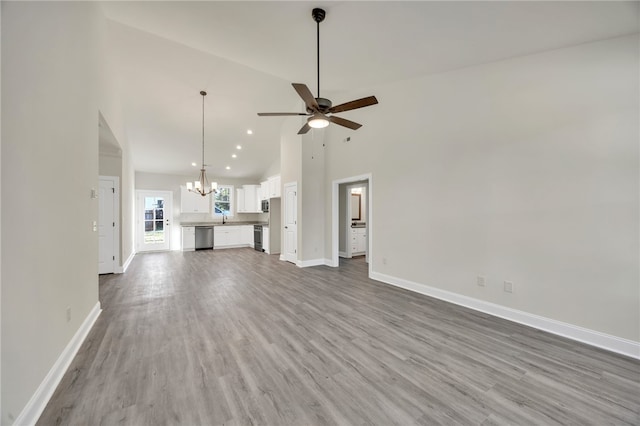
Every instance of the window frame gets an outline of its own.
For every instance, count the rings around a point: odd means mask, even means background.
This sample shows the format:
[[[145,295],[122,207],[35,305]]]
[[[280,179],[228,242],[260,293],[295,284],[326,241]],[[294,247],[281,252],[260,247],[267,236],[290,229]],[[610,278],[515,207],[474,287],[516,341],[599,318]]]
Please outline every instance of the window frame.
[[[223,214],[227,217],[233,217],[235,213],[235,190],[233,185],[229,185],[219,184],[217,193],[211,197],[211,211],[213,217],[222,217]],[[215,206],[217,197],[221,189],[229,189],[229,207],[228,214],[220,213],[217,213]]]

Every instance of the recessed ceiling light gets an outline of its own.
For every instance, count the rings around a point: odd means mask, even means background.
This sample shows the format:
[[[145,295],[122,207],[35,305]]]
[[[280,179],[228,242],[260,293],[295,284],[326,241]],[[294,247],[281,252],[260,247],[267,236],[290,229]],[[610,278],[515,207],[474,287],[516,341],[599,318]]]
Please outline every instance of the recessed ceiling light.
[[[254,132],[250,129],[248,129],[247,132],[247,134],[252,135],[253,133]]]
[[[230,166],[226,166],[226,170],[230,170],[232,168]]]
[[[241,145],[237,145],[236,148],[236,149],[241,150],[242,148],[242,146]]]
[[[237,155],[236,154],[232,154],[232,158],[237,158]]]
[[[192,162],[191,165],[195,167],[198,165],[194,162]]]

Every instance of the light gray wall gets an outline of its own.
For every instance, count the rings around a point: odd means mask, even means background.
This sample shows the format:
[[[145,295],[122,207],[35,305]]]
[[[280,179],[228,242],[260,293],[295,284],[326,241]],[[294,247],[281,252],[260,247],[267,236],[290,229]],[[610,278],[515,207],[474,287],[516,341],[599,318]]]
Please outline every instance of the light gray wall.
[[[101,20],[97,4],[89,2],[63,3],[2,2],[2,177],[2,306],[1,337],[2,345],[1,424],[10,424],[18,416],[98,300],[98,281],[97,274],[98,240],[91,223],[98,219],[98,202],[90,197],[91,189],[98,187],[98,115]],[[70,323],[65,319],[68,306],[72,313]]]
[[[373,270],[381,273],[635,341],[640,341],[639,252],[639,139],[638,34],[629,36],[560,49],[377,87],[344,97],[348,99],[375,94],[381,104],[351,112],[349,118],[364,125],[356,132],[343,131],[338,125],[328,127],[326,182],[370,172],[373,177]],[[502,291],[503,280],[514,281],[514,291],[511,295]],[[475,285],[478,274],[487,277],[486,288]],[[324,218],[330,224],[331,210],[327,204]],[[325,257],[329,257],[331,245],[327,243]],[[348,134],[352,139],[350,143],[341,142]]]
[[[116,176],[120,178],[122,177],[122,157],[117,157],[106,155],[99,155],[99,174],[102,176]]]
[[[282,128],[280,149],[281,155],[281,182],[282,186],[289,183],[297,183],[298,187],[298,194],[300,193],[300,189],[302,174],[301,160],[302,150],[302,137],[296,134],[304,122],[298,117],[284,119]],[[285,210],[284,189],[282,193],[281,218],[281,224],[285,223],[284,216]],[[302,202],[301,197],[297,197],[298,205],[297,204],[298,220],[299,224],[301,219],[300,215]],[[282,244],[281,251],[285,250],[284,243],[285,241],[283,231],[285,230],[281,227],[280,231]],[[297,244],[299,249],[301,246],[301,233],[298,227]],[[274,232],[274,230],[269,231]]]
[[[301,243],[298,247],[298,259],[303,261],[324,260],[325,247],[324,234],[325,226],[324,209],[326,192],[325,191],[325,167],[324,138],[325,131],[321,129],[312,129],[302,137],[301,146],[301,157],[302,177],[298,185],[298,200],[299,204],[298,233]]]

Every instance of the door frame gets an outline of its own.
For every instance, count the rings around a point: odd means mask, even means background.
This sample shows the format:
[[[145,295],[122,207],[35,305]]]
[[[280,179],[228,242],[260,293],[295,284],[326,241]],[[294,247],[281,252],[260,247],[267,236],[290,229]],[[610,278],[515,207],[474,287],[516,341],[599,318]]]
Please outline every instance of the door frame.
[[[99,175],[99,181],[104,180],[111,181],[114,189],[113,194],[113,217],[115,225],[113,229],[114,236],[113,241],[113,269],[112,273],[122,273],[120,254],[120,205],[119,176],[105,176]]]
[[[136,205],[135,210],[136,214],[135,219],[135,232],[136,252],[171,251],[171,238],[173,231],[173,225],[174,221],[173,214],[173,191],[159,190],[154,190],[136,189]],[[165,209],[164,214],[168,213],[170,222],[169,224],[170,228],[165,233],[167,240],[168,249],[154,250],[141,250],[141,240],[143,233],[142,231],[144,224],[140,222],[142,217],[144,208],[141,199],[142,193],[152,193],[166,198],[164,199],[169,201],[170,205]]]
[[[335,180],[332,181],[332,206],[331,219],[332,229],[331,234],[332,238],[331,255],[331,262],[329,266],[335,267],[339,267],[339,185],[349,183],[354,183],[364,181],[368,181],[367,202],[367,213],[368,217],[367,230],[367,247],[366,252],[368,256],[368,276],[371,278],[373,261],[373,211],[372,207],[373,193],[373,182],[372,173],[359,175]]]
[[[283,249],[279,260],[288,261],[297,265],[299,257],[298,255],[297,248],[299,244],[299,234],[297,225],[298,219],[298,197],[297,193],[298,191],[298,187],[297,180],[293,182],[286,183],[283,185],[283,189],[282,198],[284,199],[282,211],[282,226],[281,228],[282,246]],[[296,228],[296,244],[295,259],[292,261],[287,258],[286,236],[285,234],[286,216],[287,202],[286,193],[288,187],[294,187],[296,194],[295,216]]]

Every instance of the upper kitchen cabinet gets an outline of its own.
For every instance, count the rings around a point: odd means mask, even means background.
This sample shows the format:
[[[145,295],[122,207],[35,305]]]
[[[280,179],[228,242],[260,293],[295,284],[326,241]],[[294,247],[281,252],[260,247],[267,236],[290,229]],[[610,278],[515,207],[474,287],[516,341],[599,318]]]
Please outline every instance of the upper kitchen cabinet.
[[[269,194],[268,198],[277,198],[281,197],[281,177],[282,176],[278,175],[277,176],[273,176],[268,178]]]
[[[267,180],[268,181],[261,182],[261,189],[260,193],[261,197],[261,200],[267,200],[270,198],[270,194],[269,181]]]
[[[237,212],[242,213],[261,213],[260,192],[260,185],[243,185],[242,188],[237,190]]]
[[[208,196],[203,197],[199,194],[191,192],[187,190],[186,186],[180,186],[181,192],[181,213],[210,213],[210,197]]]

